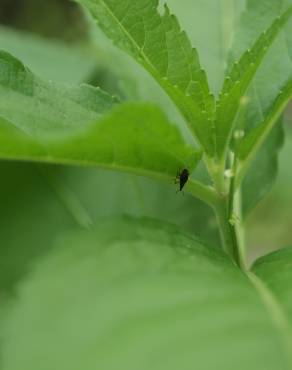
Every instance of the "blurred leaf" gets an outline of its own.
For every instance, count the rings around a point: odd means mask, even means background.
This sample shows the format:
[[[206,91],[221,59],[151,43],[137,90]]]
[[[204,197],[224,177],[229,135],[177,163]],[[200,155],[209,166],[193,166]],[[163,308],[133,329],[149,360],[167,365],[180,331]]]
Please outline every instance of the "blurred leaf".
[[[212,128],[211,121],[214,111],[214,98],[210,93],[206,76],[201,69],[198,56],[196,50],[192,48],[186,34],[180,30],[180,26],[175,16],[171,14],[166,6],[162,16],[159,12],[157,0],[146,1],[142,0],[137,1],[129,7],[130,2],[86,0],[79,0],[80,3],[86,6],[97,21],[100,27],[114,43],[134,57],[157,81],[173,100],[184,116],[198,139],[208,153],[213,150],[211,135]]]
[[[122,105],[106,115],[115,103],[115,99],[98,89],[84,85],[79,88],[64,88],[54,84],[44,82],[38,79],[17,60],[8,54],[2,52],[0,60],[1,71],[0,76],[1,93],[0,114],[4,119],[0,119],[1,145],[0,153],[3,158],[40,161],[53,163],[85,165],[96,165],[135,173],[156,178],[160,178],[171,182],[178,169],[187,167],[190,171],[195,168],[201,156],[186,145],[176,127],[170,124],[160,110],[155,106],[130,103]]]
[[[250,255],[254,261],[256,256],[262,256],[268,253],[282,248],[291,244],[292,236],[292,219],[291,214],[292,194],[291,190],[292,182],[291,164],[292,148],[292,140],[290,122],[285,122],[285,140],[283,148],[279,154],[278,175],[274,187],[270,193],[252,213],[249,218],[246,227],[247,231],[247,243]],[[289,110],[286,119],[289,119]]]
[[[18,31],[1,26],[0,29],[0,49],[5,50],[14,55],[38,75],[42,78],[62,83],[74,84],[78,84],[86,81],[96,68],[97,61],[93,54],[88,51],[85,47],[79,47],[72,45],[68,45],[56,40],[50,40],[22,31]]]
[[[291,194],[292,174],[290,170],[292,151],[292,136],[290,116],[290,110],[287,113],[286,121],[284,126],[285,130],[285,141],[283,149],[280,154],[279,167],[279,174],[276,185],[275,190],[278,198],[279,196],[279,201],[284,204],[284,203],[288,206],[287,202],[287,198],[289,198]]]
[[[0,256],[0,302],[3,303],[1,299],[6,293],[10,292],[16,282],[20,279],[28,272],[31,265],[36,257],[45,254],[52,246],[53,241],[60,232],[73,229],[79,226],[74,221],[71,214],[63,205],[57,197],[35,165],[22,163],[4,162],[0,162],[1,179],[0,186],[1,219],[0,226],[1,241]]]
[[[146,178],[109,171],[97,169],[78,169],[67,167],[55,174],[66,187],[69,187],[85,207],[94,222],[98,223],[101,217],[126,214],[140,217],[145,216],[162,220],[167,221],[179,226],[190,234],[199,236],[203,241],[211,247],[220,247],[220,239],[218,233],[217,223],[212,209],[204,203],[187,194],[177,193],[171,184],[165,184]]]
[[[93,121],[98,119],[106,112],[110,110],[115,102],[115,99],[98,89],[91,86],[85,85],[70,88],[56,84],[52,82],[46,82],[37,77],[18,60],[3,50],[0,54],[0,114],[3,119],[11,121],[11,125],[28,136],[32,136],[56,135],[56,131],[60,133],[80,129],[88,126]]]
[[[58,171],[45,169],[35,172],[34,168],[23,164],[6,163],[1,169],[2,177],[2,213],[11,215],[1,222],[3,246],[1,250],[2,270],[0,288],[2,292],[11,287],[26,272],[29,265],[39,253],[45,253],[50,245],[51,240],[57,236],[59,231],[68,228],[87,226],[89,221],[85,212],[92,213],[93,219],[106,215],[126,213],[143,215],[138,198],[132,195],[141,192],[132,184],[136,181],[142,183],[141,179],[132,180],[129,176],[89,170],[67,169],[72,175],[68,183],[60,177]],[[3,52],[2,67],[8,68],[10,80],[3,76],[2,82],[6,84],[6,88],[2,90],[2,115],[13,119],[15,126],[1,117],[1,152],[6,158],[17,159],[41,159],[54,162],[56,158],[49,156],[48,150],[43,145],[49,141],[60,156],[59,150],[66,150],[71,159],[78,150],[88,153],[91,144],[92,153],[87,158],[93,159],[93,153],[100,153],[108,142],[101,138],[102,146],[98,146],[94,136],[82,141],[84,128],[90,126],[89,136],[99,130],[91,122],[94,117],[99,117],[102,110],[109,110],[113,102],[110,97],[89,86],[78,88],[64,88],[51,83],[47,84],[34,76],[19,62]],[[166,155],[160,164],[157,161],[157,152],[152,152],[153,156],[146,161],[153,168],[162,165],[166,170],[171,171],[168,181],[172,184],[179,165],[188,166],[186,162],[174,167],[177,151],[175,142],[177,137],[182,140],[173,125],[168,128],[164,125],[167,121],[157,108],[147,105],[130,104],[113,113],[124,128],[133,129],[127,143],[121,141],[120,131],[116,131],[117,153],[121,154],[120,161],[129,158],[128,153],[137,148],[134,157],[141,161],[147,159],[147,150],[154,150],[159,147]],[[147,207],[146,214],[170,220],[190,229],[195,232],[203,222],[201,218],[196,225],[195,206],[203,210],[200,217],[210,211],[190,197],[183,197],[176,195],[174,189],[154,184],[144,187],[142,191]],[[146,135],[146,142],[151,146],[145,151],[138,147],[138,128],[141,136]],[[79,134],[79,142],[74,134],[71,138],[77,145],[71,149],[70,142],[65,140],[68,129]],[[55,204],[59,205],[51,219],[46,210]],[[209,223],[204,221],[204,233],[208,238]],[[15,218],[13,214],[18,204],[23,206]],[[190,164],[190,169],[198,158],[195,152]],[[15,197],[19,182],[24,189]],[[210,225],[214,235],[217,231],[213,221]],[[159,133],[157,123],[159,118],[162,124]],[[152,134],[141,129],[147,125]],[[78,164],[86,159],[82,156],[77,159]],[[38,96],[25,95],[25,92],[32,92]],[[183,202],[189,206],[188,210],[183,209]],[[86,198],[84,211],[82,207],[83,198]],[[127,122],[131,117],[135,118],[135,122]],[[125,115],[120,117],[121,110],[125,110]],[[131,140],[134,147],[127,147]],[[145,200],[149,194],[151,201]],[[112,118],[106,117],[107,123]],[[136,122],[138,127],[132,127]],[[63,148],[64,140],[67,146]],[[36,229],[32,231],[31,224]],[[141,157],[136,156],[140,151]],[[46,87],[49,91],[47,97]],[[61,162],[65,159],[62,155]],[[184,213],[180,215],[182,208]],[[44,215],[43,219],[38,215]]]
[[[278,173],[278,154],[283,145],[284,137],[282,122],[280,122],[271,131],[264,145],[260,148],[249,169],[243,182],[242,191],[243,204],[242,206],[243,216],[247,217],[252,209],[257,205],[259,201],[263,199],[272,188]]]
[[[179,369],[188,370],[197,367],[203,370],[215,369],[234,370],[234,362],[239,370],[258,369],[260,364],[263,369],[289,369],[284,346],[281,341],[281,337],[260,298],[246,277],[219,251],[212,251],[169,225],[147,220],[129,220],[101,223],[94,232],[69,235],[58,242],[58,249],[38,263],[28,279],[19,285],[17,296],[5,320],[5,329],[2,333],[2,360],[5,370],[37,370],[42,363],[42,370],[79,368],[109,370],[119,368],[149,370]]]
[[[1,218],[0,229],[1,237],[0,260],[0,302],[2,296],[8,295],[15,286],[29,270],[37,257],[46,253],[51,249],[53,240],[57,238],[60,232],[77,228],[90,228],[93,223],[99,223],[101,218],[126,214],[138,217],[145,216],[168,221],[180,226],[184,230],[190,233],[198,235],[212,247],[219,247],[220,243],[216,222],[212,210],[203,203],[186,194],[177,194],[173,186],[159,183],[148,179],[120,173],[92,168],[81,168],[31,164],[10,162],[0,162],[1,177],[0,190]]]
[[[48,1],[44,0],[17,0],[13,1],[9,0],[1,0],[0,7],[0,22],[17,28],[21,30],[27,30],[44,36],[61,39],[60,38],[72,41],[86,37],[86,29],[84,19],[79,9],[72,3],[66,0],[52,0]],[[40,14],[45,15],[45,17],[40,17]]]
[[[255,263],[252,268],[253,272],[257,274],[257,275],[273,293],[275,297],[280,303],[287,318],[290,322],[292,315],[292,294],[291,290],[292,288],[290,283],[292,278],[292,247],[287,247],[259,258]]]
[[[292,248],[290,247],[269,254],[261,258],[254,264],[253,269],[254,273],[260,278],[257,281],[258,285],[261,290],[263,295],[270,304],[270,309],[280,330],[282,331],[283,339],[287,341],[287,349],[292,350],[292,301],[292,290],[291,286],[292,272]]]

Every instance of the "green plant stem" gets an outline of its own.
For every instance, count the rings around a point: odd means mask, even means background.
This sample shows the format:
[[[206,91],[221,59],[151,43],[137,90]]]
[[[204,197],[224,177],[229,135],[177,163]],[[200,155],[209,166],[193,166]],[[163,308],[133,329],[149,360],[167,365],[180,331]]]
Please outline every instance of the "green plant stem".
[[[241,203],[241,188],[236,191],[235,186],[236,181],[237,161],[235,157],[232,171],[234,175],[231,179],[230,183],[229,196],[228,212],[229,220],[233,241],[233,245],[236,250],[236,258],[241,269],[244,270],[246,269],[245,263],[244,252],[244,244],[242,226]]]
[[[226,161],[222,160],[218,162],[212,158],[208,158],[206,155],[204,159],[206,167],[210,176],[213,180],[214,186],[219,197],[223,196],[227,193],[224,178],[225,162]]]
[[[245,229],[243,224],[242,215],[242,195],[241,186],[239,189],[235,190],[234,199],[234,212],[236,216],[237,220],[237,222],[235,226],[236,230],[237,239],[238,245],[239,255],[241,263],[241,267],[243,270],[247,270],[246,256],[245,239]]]
[[[215,188],[218,195],[218,200],[214,208],[220,232],[223,250],[230,256],[237,266],[246,271],[244,253],[244,241],[241,220],[241,209],[240,188],[236,191],[235,187],[237,166],[237,159],[233,157],[232,164],[231,179],[224,178],[224,170],[221,171],[222,175],[218,178],[218,171],[212,174]],[[218,185],[218,181],[220,181]]]
[[[214,208],[219,228],[222,244],[223,250],[230,256],[237,266],[241,267],[241,263],[238,250],[237,236],[234,225],[230,221],[228,209],[228,205],[229,201],[228,197],[220,199],[215,208]]]

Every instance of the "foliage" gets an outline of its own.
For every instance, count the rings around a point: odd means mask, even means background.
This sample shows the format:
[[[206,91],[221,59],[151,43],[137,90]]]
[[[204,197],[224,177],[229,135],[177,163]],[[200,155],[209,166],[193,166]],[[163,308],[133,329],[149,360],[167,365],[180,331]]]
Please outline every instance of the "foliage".
[[[37,368],[39,363],[45,363],[45,369],[58,368],[61,360],[63,370],[82,367],[93,369],[116,369],[121,363],[128,369],[168,368],[172,370],[182,367],[190,370],[195,362],[202,369],[231,369],[239,359],[238,369],[258,369],[259,363],[266,369],[289,368],[272,320],[249,281],[222,252],[205,248],[196,239],[182,234],[174,226],[142,219],[138,220],[127,219],[103,223],[89,233],[69,234],[60,241],[51,255],[40,263],[18,292],[18,304],[9,314],[5,325],[9,333],[9,339],[5,342],[3,350],[3,362],[6,370]],[[285,297],[289,297],[289,289],[281,292]],[[25,337],[30,331],[30,343]],[[206,356],[209,350],[214,356]],[[215,310],[217,315],[210,315]]]
[[[292,94],[291,49],[292,5],[286,0],[236,1],[169,1],[164,5],[157,0],[78,0],[83,9],[120,51],[107,43],[104,38],[89,25],[93,41],[71,50],[63,44],[19,34],[35,53],[28,53],[14,31],[2,29],[6,37],[0,42],[5,51],[0,51],[0,149],[2,180],[0,186],[0,197],[4,219],[0,226],[3,244],[0,250],[3,267],[1,271],[1,353],[3,370],[75,369],[194,369],[292,369],[291,277],[291,247],[261,257],[250,267],[246,256],[245,219],[260,199],[267,194],[276,177],[278,154],[283,142],[282,115]],[[110,87],[110,93],[89,84],[104,70],[111,79],[102,84]],[[186,197],[175,195],[182,169],[188,169],[189,177],[183,189]],[[49,50],[53,52],[59,72],[38,58]],[[204,39],[200,33],[208,27],[208,36]],[[218,42],[218,27],[222,27],[222,39]],[[97,66],[94,55],[99,55]]]

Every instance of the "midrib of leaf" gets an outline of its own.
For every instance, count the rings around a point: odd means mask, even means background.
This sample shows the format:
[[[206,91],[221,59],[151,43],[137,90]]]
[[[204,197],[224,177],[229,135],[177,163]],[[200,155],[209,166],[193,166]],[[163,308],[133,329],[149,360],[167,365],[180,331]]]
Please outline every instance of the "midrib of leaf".
[[[101,0],[100,1],[105,10],[113,20],[117,23],[120,28],[132,42],[139,52],[147,62],[150,66],[152,69],[151,73],[154,73],[156,77],[160,79],[160,76],[157,74],[156,69],[155,67],[147,56],[143,51],[143,48],[140,48],[140,47],[136,42],[135,40],[123,25],[121,22],[115,15],[111,10],[104,2],[105,1]]]
[[[6,156],[1,153],[1,158],[7,160],[12,160],[36,163],[56,164],[83,167],[99,167],[97,168],[112,170],[120,172],[124,172],[135,175],[142,176],[162,181],[163,182],[170,183],[172,179],[171,177],[161,172],[157,172],[143,169],[142,168],[127,166],[123,166],[114,162],[110,163],[96,163],[95,161],[70,159],[59,156],[57,158],[53,156],[47,155],[39,155],[37,158],[33,156]]]
[[[246,274],[252,284],[258,293],[261,299],[268,311],[276,329],[280,333],[284,348],[287,354],[287,359],[292,367],[292,328],[288,318],[285,313],[277,299],[273,293],[259,277],[249,270]]]
[[[83,167],[94,167],[107,170],[111,170],[149,178],[160,181],[166,184],[171,185],[169,184],[175,185],[174,178],[171,177],[161,172],[157,172],[143,169],[138,167],[134,167],[118,165],[114,163],[97,163],[93,161],[92,162],[84,160],[71,160],[67,158],[58,157],[57,160],[54,156],[44,155],[43,157],[39,155],[38,158],[31,156],[6,156],[1,154],[1,158],[7,160],[13,160],[36,163],[56,164]],[[208,187],[196,180],[189,180],[185,186],[184,191],[189,194],[213,207],[217,200],[217,196],[211,187]]]

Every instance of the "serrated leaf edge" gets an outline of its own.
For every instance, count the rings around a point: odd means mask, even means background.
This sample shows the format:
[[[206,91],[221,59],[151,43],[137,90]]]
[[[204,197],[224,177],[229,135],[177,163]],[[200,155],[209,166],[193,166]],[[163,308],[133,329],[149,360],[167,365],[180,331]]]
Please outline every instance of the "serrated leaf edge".
[[[292,5],[280,16],[276,17],[268,29],[262,32],[251,48],[246,51],[241,57],[239,61],[235,61],[232,66],[231,71],[225,79],[222,90],[216,103],[215,131],[216,141],[216,153],[219,158],[224,156],[231,138],[234,127],[234,122],[239,109],[240,109],[240,99],[244,96],[265,56],[276,38],[292,15]],[[226,125],[227,130],[222,133],[222,128],[219,124],[220,122],[220,118],[219,114],[226,115],[226,107],[230,106],[233,110],[230,122]],[[234,81],[232,75],[236,75],[236,71],[241,65],[248,67],[240,71],[241,79]],[[218,147],[218,137],[225,138],[223,147]],[[249,63],[244,63],[249,59]]]

